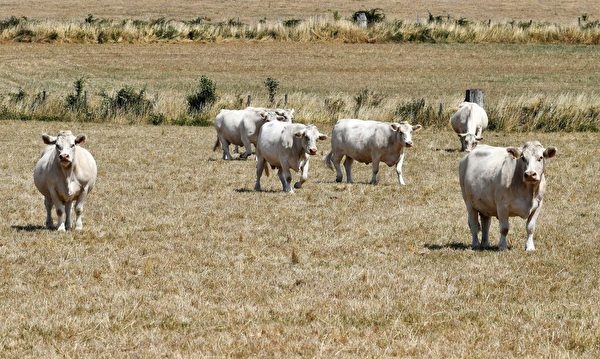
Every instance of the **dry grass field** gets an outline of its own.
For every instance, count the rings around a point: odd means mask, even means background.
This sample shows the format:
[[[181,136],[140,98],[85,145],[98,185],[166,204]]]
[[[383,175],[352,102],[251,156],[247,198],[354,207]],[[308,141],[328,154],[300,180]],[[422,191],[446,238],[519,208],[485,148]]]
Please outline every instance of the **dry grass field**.
[[[547,164],[548,192],[536,234],[536,253],[524,252],[524,220],[512,219],[509,252],[469,250],[470,237],[457,177],[458,141],[452,132],[425,130],[414,135],[415,147],[408,151],[405,168],[406,187],[398,186],[393,169],[383,166],[379,186],[368,185],[370,166],[355,164],[355,185],[334,183],[334,174],[320,160],[330,146],[325,140],[311,165],[309,181],[293,195],[282,193],[276,175],[263,179],[264,192],[254,192],[254,160],[225,162],[211,149],[215,136],[212,128],[1,121],[0,200],[4,206],[0,223],[0,356],[17,358],[92,357],[98,358],[139,357],[443,357],[502,358],[513,357],[592,358],[600,356],[599,259],[598,237],[600,192],[597,183],[600,153],[597,134],[487,133],[486,142],[497,145],[516,145],[533,138],[558,148],[558,155]],[[88,134],[87,146],[99,163],[99,180],[85,207],[83,232],[57,233],[44,229],[43,199],[32,184],[32,169],[43,146],[39,134],[67,128]],[[492,244],[497,244],[498,226],[493,220]]]
[[[519,111],[540,112],[541,122],[555,114],[579,113],[598,130],[600,70],[598,46],[506,43],[432,44],[423,43],[345,44],[335,42],[223,41],[212,43],[26,44],[7,41],[0,43],[0,204],[0,358],[135,358],[272,357],[363,358],[387,357],[450,358],[600,358],[600,245],[599,133],[595,132],[484,132],[484,143],[508,147],[534,138],[559,150],[547,166],[548,191],[535,235],[536,252],[526,253],[523,219],[512,218],[508,252],[470,250],[470,233],[458,182],[459,140],[446,126],[429,126],[415,134],[404,165],[405,187],[398,186],[394,169],[381,166],[379,186],[369,186],[370,165],[354,164],[355,184],[335,183],[335,174],[320,161],[331,145],[326,139],[312,161],[308,182],[293,194],[284,194],[276,174],[262,179],[263,192],[254,192],[255,158],[226,162],[212,148],[216,137],[212,127],[150,125],[125,117],[92,124],[64,107],[76,79],[84,78],[91,107],[101,103],[101,92],[113,93],[127,85],[146,90],[156,112],[172,119],[186,115],[186,99],[203,74],[216,81],[219,100],[211,111],[239,105],[251,93],[254,105],[267,106],[266,77],[279,79],[278,99],[287,92],[298,121],[316,124],[326,134],[337,117],[352,116],[355,97],[365,88],[383,100],[360,109],[359,116],[392,121],[399,104],[417,99],[444,106],[443,121],[469,88],[483,88],[492,122],[523,120],[506,109],[517,102]],[[173,2],[112,0],[103,2],[6,0],[0,3],[0,21],[11,16],[80,22],[88,15],[115,19],[194,19],[205,15],[214,22],[238,19],[244,23],[339,15],[347,17],[358,9],[383,8],[388,19],[419,20],[431,13],[478,21],[529,20],[574,25],[580,15],[600,18],[600,1],[562,1],[454,1],[391,2],[387,1],[231,1]],[[99,164],[98,181],[85,206],[83,231],[60,233],[44,229],[44,201],[33,185],[33,168],[44,146],[40,134],[54,134],[62,128],[89,135],[86,146]],[[30,114],[61,114],[61,121],[49,122],[16,120]],[[335,117],[324,108],[324,99],[341,100],[344,104]],[[34,96],[46,90],[48,102],[39,108],[33,106]],[[498,224],[494,218],[490,232],[492,245],[497,245]],[[21,89],[26,100],[13,100]]]

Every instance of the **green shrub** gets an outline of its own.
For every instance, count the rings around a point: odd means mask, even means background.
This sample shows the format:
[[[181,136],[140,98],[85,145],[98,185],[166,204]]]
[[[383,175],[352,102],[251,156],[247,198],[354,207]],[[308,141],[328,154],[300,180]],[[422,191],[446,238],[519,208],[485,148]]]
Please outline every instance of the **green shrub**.
[[[74,82],[74,92],[68,95],[65,100],[67,109],[71,111],[87,111],[87,95],[84,89],[85,79],[82,77]]]
[[[270,77],[267,77],[267,78],[264,82],[268,92],[269,102],[272,107],[275,103],[275,99],[279,83],[278,81]]]
[[[216,93],[216,83],[209,78],[203,75],[200,80],[196,92],[188,96],[187,97],[188,108],[188,112],[193,113],[203,112],[205,109],[209,108],[217,101],[218,97]]]
[[[120,114],[130,114],[138,116],[144,116],[152,113],[154,104],[151,100],[146,99],[145,88],[138,91],[129,86],[122,87],[113,97],[103,91],[100,95],[103,99],[103,117],[113,117]]]

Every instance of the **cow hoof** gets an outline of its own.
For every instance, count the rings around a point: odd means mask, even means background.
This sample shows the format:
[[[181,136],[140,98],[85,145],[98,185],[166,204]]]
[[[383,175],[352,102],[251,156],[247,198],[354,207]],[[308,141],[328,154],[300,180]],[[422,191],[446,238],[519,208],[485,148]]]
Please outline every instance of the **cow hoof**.
[[[302,187],[302,183],[301,182],[297,182],[294,184],[294,188],[299,189]]]
[[[337,178],[334,180],[338,183],[341,183],[342,182],[342,178],[340,177],[341,178]]]

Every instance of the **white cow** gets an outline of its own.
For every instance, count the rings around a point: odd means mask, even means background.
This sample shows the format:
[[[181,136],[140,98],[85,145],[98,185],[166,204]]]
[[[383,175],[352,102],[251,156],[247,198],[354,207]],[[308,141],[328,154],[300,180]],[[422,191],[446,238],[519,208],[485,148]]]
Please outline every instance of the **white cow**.
[[[262,125],[268,121],[275,120],[286,122],[292,122],[294,109],[274,109],[247,107],[246,109],[240,110],[232,110],[222,109],[216,117],[214,123],[215,128],[217,132],[217,139],[212,151],[217,149],[220,143],[223,150],[223,159],[228,160],[232,159],[229,149],[229,145],[244,146],[246,150],[240,156],[243,160],[252,154],[252,144],[256,145],[259,130]]]
[[[290,169],[301,173],[300,180],[294,184],[294,188],[299,189],[308,177],[309,162],[310,156],[317,154],[317,140],[325,140],[327,136],[320,133],[318,129],[313,125],[283,123],[278,121],[272,121],[263,125],[260,131],[256,147],[256,156],[257,160],[256,169],[256,178],[255,191],[261,191],[260,179],[264,170],[268,177],[269,174],[269,165],[273,168],[279,168],[278,175],[283,186],[283,191],[288,192],[293,192],[291,185],[292,177]]]
[[[461,144],[461,151],[470,151],[483,139],[482,134],[483,130],[488,127],[488,117],[484,109],[476,103],[468,102],[464,102],[459,105],[458,110],[451,116],[450,123],[454,131],[458,134]]]
[[[368,164],[372,162],[372,177],[370,183],[374,185],[378,183],[379,162],[383,162],[390,166],[395,166],[399,183],[405,185],[402,173],[402,167],[404,159],[404,147],[412,147],[412,132],[420,130],[422,126],[418,124],[413,126],[406,122],[394,123],[355,119],[342,119],[337,122],[332,131],[331,152],[325,157],[325,161],[329,168],[333,169],[332,164],[336,171],[336,182],[341,182],[343,176],[340,166],[340,162],[345,155],[344,166],[346,171],[347,183],[353,183],[351,168],[354,160]]]
[[[526,251],[534,250],[533,234],[535,227],[536,221],[541,211],[546,184],[544,173],[545,159],[553,157],[556,153],[554,146],[546,149],[538,141],[526,142],[521,149],[511,147],[505,148],[480,145],[464,157],[459,163],[459,177],[462,194],[468,212],[468,222],[472,236],[472,249],[479,248],[478,231],[482,232],[481,246],[485,247],[489,246],[489,235],[490,219],[493,215],[498,218],[500,223],[500,229],[499,250],[505,250],[507,246],[506,238],[509,230],[509,217],[518,216],[527,220],[526,225],[527,236],[526,245]]]
[[[97,166],[94,158],[85,148],[78,146],[85,142],[86,136],[82,134],[76,137],[69,131],[60,131],[56,137],[45,134],[42,135],[43,142],[48,145],[43,152],[35,167],[34,174],[34,181],[37,188],[44,196],[44,202],[46,210],[46,228],[53,228],[51,210],[54,205],[58,219],[57,228],[60,232],[71,228],[71,215],[72,203],[75,202],[75,210],[76,216],[75,229],[82,229],[82,218],[83,206],[88,194],[92,189],[95,183],[97,175]],[[67,217],[63,223],[63,213]]]

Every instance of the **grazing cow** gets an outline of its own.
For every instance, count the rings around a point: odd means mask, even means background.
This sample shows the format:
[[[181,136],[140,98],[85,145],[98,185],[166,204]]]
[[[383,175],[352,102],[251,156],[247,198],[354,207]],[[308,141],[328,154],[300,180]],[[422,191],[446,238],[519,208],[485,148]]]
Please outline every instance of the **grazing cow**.
[[[458,110],[451,116],[450,123],[454,131],[458,134],[461,144],[461,151],[465,151],[469,152],[483,139],[482,134],[483,130],[488,127],[488,118],[484,109],[476,103],[464,102],[459,105]]]
[[[223,159],[228,160],[232,158],[228,148],[231,143],[237,146],[245,146],[245,151],[239,157],[244,159],[251,155],[251,151],[252,144],[256,145],[256,141],[261,126],[268,121],[275,120],[286,122],[292,122],[294,110],[280,109],[272,109],[248,107],[246,109],[240,110],[232,110],[222,109],[216,117],[214,123],[215,128],[217,132],[217,139],[212,151],[217,149],[220,143],[223,150]]]
[[[306,180],[308,176],[309,162],[310,156],[317,153],[316,141],[328,139],[326,135],[320,133],[318,129],[313,125],[283,123],[278,121],[271,121],[262,126],[258,138],[256,146],[256,156],[257,160],[256,169],[256,178],[255,191],[261,191],[260,179],[264,170],[268,177],[269,174],[269,165],[273,168],[279,168],[278,175],[283,186],[283,191],[288,192],[293,192],[291,185],[292,178],[290,169],[301,173],[300,180],[294,184],[294,188],[299,189]]]
[[[35,167],[34,174],[34,181],[37,188],[44,196],[44,202],[46,210],[46,228],[53,228],[51,213],[52,207],[55,207],[58,219],[57,228],[60,232],[71,228],[71,212],[73,200],[75,203],[75,210],[76,216],[75,229],[82,229],[82,218],[83,206],[88,194],[92,189],[95,183],[97,175],[97,166],[94,157],[84,148],[79,146],[86,141],[86,136],[82,134],[76,137],[69,131],[60,131],[56,137],[45,134],[42,135],[43,142],[48,145],[43,152]],[[63,223],[63,213],[66,218]]]
[[[329,168],[333,169],[332,164],[336,171],[336,182],[342,182],[342,172],[340,166],[340,162],[345,155],[344,165],[346,172],[347,182],[352,184],[353,180],[351,171],[353,160],[368,164],[372,162],[372,177],[370,183],[374,185],[378,183],[379,164],[381,160],[389,166],[395,166],[400,185],[405,185],[402,173],[402,167],[404,159],[404,147],[412,147],[412,132],[420,130],[423,126],[419,125],[412,126],[406,122],[396,123],[388,123],[375,121],[355,119],[342,119],[337,122],[332,131],[331,152],[325,157],[325,161]]]
[[[509,217],[518,216],[527,220],[526,225],[527,236],[526,245],[526,251],[534,250],[533,234],[535,227],[536,221],[541,211],[546,184],[544,173],[545,159],[553,157],[556,153],[556,149],[552,146],[545,149],[539,141],[526,142],[521,149],[511,147],[505,148],[480,145],[464,157],[459,163],[459,177],[462,194],[468,212],[468,222],[472,236],[472,249],[479,248],[478,231],[482,232],[481,247],[489,247],[489,235],[490,219],[493,215],[498,218],[500,223],[500,229],[499,250],[505,250],[507,246],[506,238],[509,230]],[[482,220],[480,225],[478,216]]]

